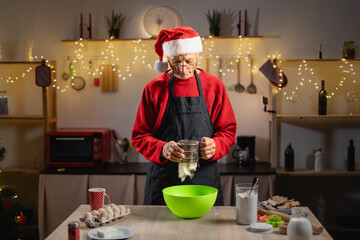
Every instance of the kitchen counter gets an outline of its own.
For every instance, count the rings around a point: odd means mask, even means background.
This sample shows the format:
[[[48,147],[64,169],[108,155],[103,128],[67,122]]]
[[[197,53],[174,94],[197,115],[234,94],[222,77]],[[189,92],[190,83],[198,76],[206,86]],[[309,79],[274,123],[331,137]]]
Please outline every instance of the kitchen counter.
[[[136,234],[130,240],[144,239],[153,240],[164,239],[195,240],[204,239],[208,240],[231,239],[273,240],[277,240],[288,239],[288,237],[279,233],[278,228],[274,228],[274,231],[270,233],[253,233],[248,230],[249,225],[237,225],[235,222],[235,207],[223,206],[215,206],[205,215],[201,218],[195,219],[183,219],[176,216],[169,210],[167,206],[153,206],[131,205],[126,207],[131,208],[131,214],[120,219],[110,223],[104,226],[126,226],[132,228]],[[50,240],[67,240],[67,223],[71,221],[77,221],[90,209],[90,205],[81,205],[45,239]],[[87,234],[90,229],[86,227],[84,223],[80,223],[80,240],[87,240]],[[313,235],[313,240],[332,239],[325,229],[320,235]],[[320,224],[314,215],[309,210],[309,218],[312,223]]]
[[[88,203],[88,189],[94,187],[103,187],[111,197],[111,201],[116,204],[129,205],[139,205],[143,204],[146,175],[148,163],[127,163],[125,164],[113,163],[100,168],[48,168],[40,172],[39,181],[38,209],[39,223],[39,234],[41,239],[47,236],[68,216],[81,204]],[[265,200],[274,195],[275,169],[270,167],[270,163],[258,163],[253,166],[240,166],[234,163],[219,164],[224,201],[225,206],[235,205],[235,196],[234,192],[235,184],[240,183],[251,183],[255,175],[259,177],[259,200]]]
[[[55,167],[47,168],[40,173],[44,174],[89,174],[87,175],[100,174],[112,175],[123,174],[135,174],[146,175],[149,163],[133,163],[129,162],[125,164],[115,163],[107,163],[102,167],[64,167],[66,168],[59,167]],[[259,175],[276,174],[276,168],[271,168],[270,163],[266,162],[257,162],[256,164],[248,166],[249,165],[239,165],[235,162],[230,162],[232,163],[219,164],[219,170],[222,175],[252,175],[256,174]]]

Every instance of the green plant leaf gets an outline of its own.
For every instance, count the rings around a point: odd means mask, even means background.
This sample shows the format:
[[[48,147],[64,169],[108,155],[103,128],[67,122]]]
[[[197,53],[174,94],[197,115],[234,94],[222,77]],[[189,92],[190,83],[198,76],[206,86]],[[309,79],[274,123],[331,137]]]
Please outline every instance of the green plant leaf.
[[[113,9],[112,12],[111,18],[106,17],[110,32],[112,30],[120,30],[121,27],[125,19],[125,16],[121,16],[123,15],[121,13],[117,14],[116,14]]]
[[[221,12],[216,10],[217,9],[213,9],[211,14],[209,8],[207,13],[205,13],[205,14],[207,18],[210,28],[217,27],[219,26],[221,18]]]

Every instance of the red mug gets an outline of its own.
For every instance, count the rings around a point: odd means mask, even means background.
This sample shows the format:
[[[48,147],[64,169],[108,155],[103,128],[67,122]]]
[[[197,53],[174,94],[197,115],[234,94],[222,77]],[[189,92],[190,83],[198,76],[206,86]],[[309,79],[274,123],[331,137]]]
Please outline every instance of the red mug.
[[[108,203],[105,205],[109,205],[111,201],[111,199],[109,195],[105,193],[105,188],[90,188],[89,190],[88,188],[90,207],[91,207],[91,211],[100,209],[101,208],[104,206],[104,200],[106,196],[108,199]]]

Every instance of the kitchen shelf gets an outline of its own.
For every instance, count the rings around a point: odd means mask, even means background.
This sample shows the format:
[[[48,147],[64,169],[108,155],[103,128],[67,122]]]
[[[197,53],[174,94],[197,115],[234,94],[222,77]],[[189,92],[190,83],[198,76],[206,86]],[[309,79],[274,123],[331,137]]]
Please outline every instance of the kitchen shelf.
[[[289,62],[295,62],[304,61],[304,60],[308,62],[330,62],[343,61],[343,58],[339,58],[341,59],[287,59],[281,60],[282,63]],[[346,61],[353,62],[360,62],[360,59],[345,59]]]
[[[42,120],[44,119],[42,115],[0,115],[0,120]],[[48,119],[47,119],[49,124],[56,123],[56,121],[57,121],[55,117],[48,117]]]
[[[42,61],[0,61],[0,64],[10,64],[8,65],[13,64],[34,64],[38,65],[42,63]]]
[[[144,41],[151,40],[156,40],[156,38],[122,38],[120,39],[113,39],[110,41],[135,41],[140,40]],[[200,38],[209,39],[238,39],[241,37],[237,36],[215,36],[211,37],[207,36],[204,36]],[[96,42],[109,40],[111,39],[82,39],[82,41],[91,42]],[[263,36],[241,36],[242,39],[258,39],[263,38]],[[61,42],[73,42],[80,41],[80,39],[76,39],[72,40],[61,40]]]
[[[276,118],[277,117],[279,119],[329,119],[342,118],[353,119],[360,118],[360,114],[352,114],[354,115],[346,114],[329,114],[325,115],[309,114],[277,114]]]
[[[359,170],[353,171],[348,171],[345,169],[324,169],[326,170],[316,172],[315,170],[311,169],[296,169],[293,171],[286,171],[283,169],[276,169],[276,175],[282,175],[301,176],[360,176],[360,172]]]
[[[42,120],[43,118],[43,116],[41,115],[0,115],[0,119],[7,119],[12,120],[10,119],[32,120]]]
[[[0,173],[11,173],[28,174],[40,174],[40,170],[23,168],[5,168],[4,170],[0,170]]]
[[[35,74],[36,76],[35,70],[29,74],[30,78],[26,79],[32,82],[28,84],[33,84],[37,88],[41,88],[41,102],[38,103],[42,105],[42,115],[34,114],[26,114],[4,115],[0,115],[0,121],[6,122],[6,124],[11,123],[17,123],[23,121],[38,121],[40,120],[39,124],[41,124],[43,128],[43,139],[44,159],[45,157],[46,141],[45,139],[47,132],[57,129],[56,88],[52,87],[37,87],[35,84]],[[13,71],[18,71],[18,68],[21,64],[33,68],[36,66],[41,66],[43,60],[39,61],[0,61],[0,66],[3,66],[3,69],[16,69]],[[52,61],[46,60],[45,64],[51,67],[51,84],[55,84],[56,75],[55,71],[56,67],[56,62]],[[0,80],[5,81],[5,77]],[[15,96],[19,98],[23,96],[21,96]],[[9,152],[14,150],[9,149]],[[29,99],[26,100],[29,101]]]

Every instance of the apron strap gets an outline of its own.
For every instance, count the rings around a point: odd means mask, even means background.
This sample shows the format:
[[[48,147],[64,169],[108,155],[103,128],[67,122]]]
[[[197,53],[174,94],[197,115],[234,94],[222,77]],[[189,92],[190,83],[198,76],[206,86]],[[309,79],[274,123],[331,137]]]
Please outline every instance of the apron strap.
[[[174,71],[172,71],[169,85],[169,98],[170,100],[173,96],[174,88]]]
[[[169,85],[169,98],[172,98],[174,95],[174,71],[172,71]],[[196,70],[194,70],[195,77],[197,82],[198,92],[199,92],[199,96],[202,97],[204,96],[202,88],[201,82]]]
[[[204,96],[202,87],[201,82],[196,70],[194,70],[195,75],[197,82],[198,89],[199,93],[199,96],[202,97]]]

